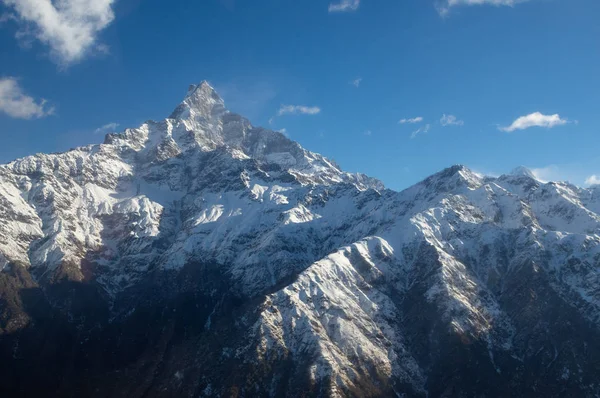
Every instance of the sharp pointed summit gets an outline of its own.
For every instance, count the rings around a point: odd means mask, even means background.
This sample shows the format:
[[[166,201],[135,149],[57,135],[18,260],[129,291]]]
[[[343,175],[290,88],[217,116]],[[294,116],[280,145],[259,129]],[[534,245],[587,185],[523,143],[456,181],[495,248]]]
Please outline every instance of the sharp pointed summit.
[[[210,119],[213,117],[221,115],[227,111],[223,100],[212,86],[205,80],[198,84],[189,86],[187,94],[182,102],[169,117],[175,119],[193,119],[197,118]]]
[[[104,144],[82,147],[63,153],[33,155],[0,167],[0,363],[11,364],[0,375],[0,387],[6,396],[204,396],[295,397],[300,396],[373,397],[404,396],[561,396],[591,397],[600,395],[600,360],[589,353],[600,353],[600,282],[597,264],[600,257],[600,200],[596,191],[560,183],[546,184],[523,177],[484,177],[460,165],[450,167],[401,192],[388,190],[376,179],[343,171],[333,162],[274,131],[254,126],[244,117],[226,110],[222,99],[206,81],[191,87],[171,117],[108,135]],[[518,175],[533,174],[519,167]]]
[[[537,180],[537,178],[533,172],[532,171],[532,170],[524,166],[520,166],[513,169],[510,173],[510,175],[515,176],[525,176]]]

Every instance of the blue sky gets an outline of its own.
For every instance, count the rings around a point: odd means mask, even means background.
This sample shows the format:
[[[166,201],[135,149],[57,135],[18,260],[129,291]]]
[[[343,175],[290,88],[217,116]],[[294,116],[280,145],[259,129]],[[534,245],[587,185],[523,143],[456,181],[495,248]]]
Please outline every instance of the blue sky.
[[[596,0],[217,0],[190,1],[128,0],[64,0],[60,8],[49,0],[0,0],[0,135],[0,163],[33,153],[62,151],[78,145],[101,142],[105,132],[136,126],[148,119],[159,120],[169,115],[185,94],[189,84],[208,79],[232,109],[248,117],[254,124],[280,129],[307,148],[333,158],[347,171],[360,171],[383,180],[389,188],[402,189],[449,165],[461,163],[483,173],[500,174],[524,164],[546,180],[565,179],[584,186],[600,179],[600,2]]]

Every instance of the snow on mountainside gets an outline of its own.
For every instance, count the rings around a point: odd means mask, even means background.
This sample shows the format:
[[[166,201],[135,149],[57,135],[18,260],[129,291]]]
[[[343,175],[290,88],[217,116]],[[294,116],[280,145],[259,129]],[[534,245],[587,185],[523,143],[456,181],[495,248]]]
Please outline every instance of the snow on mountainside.
[[[225,263],[235,256],[244,267],[249,262],[259,263],[261,254],[250,250],[242,256],[233,244],[235,240],[253,240],[253,232],[263,224],[270,227],[271,240],[260,239],[259,246],[277,245],[275,238],[294,228],[285,226],[319,218],[302,204],[314,199],[315,187],[347,184],[361,191],[370,188],[383,189],[380,182],[362,175],[346,173],[326,158],[308,151],[279,133],[254,127],[244,118],[226,111],[223,102],[207,83],[196,86],[191,86],[187,96],[168,119],[160,122],[147,122],[138,128],[107,136],[104,144],[79,148],[62,154],[33,156],[18,160],[0,168],[1,193],[7,220],[0,244],[2,267],[12,262],[53,272],[60,264],[71,264],[77,277],[83,279],[82,261],[90,261],[107,270],[106,285],[111,290],[128,285],[129,280],[152,265],[171,267],[181,266],[192,256],[214,256]],[[172,248],[161,254],[155,247],[159,243]],[[274,281],[280,277],[271,274],[267,279]]]
[[[207,82],[191,86],[184,100],[167,119],[106,136],[104,144],[78,148],[62,154],[34,155],[0,167],[0,267],[6,275],[28,271],[43,290],[64,280],[98,285],[114,314],[110,322],[129,322],[136,317],[135,293],[178,274],[178,279],[156,296],[193,292],[197,311],[182,321],[184,325],[202,323],[197,341],[185,333],[179,356],[160,356],[161,367],[152,371],[150,391],[178,391],[170,395],[194,395],[211,396],[232,395],[231,388],[247,396],[388,396],[392,394],[413,396],[484,395],[576,393],[580,396],[600,395],[600,358],[594,353],[600,333],[600,191],[557,182],[543,183],[524,167],[497,178],[482,176],[463,166],[452,166],[403,191],[387,191],[379,181],[362,175],[343,172],[335,163],[300,146],[279,133],[252,126],[249,121],[226,110],[224,103]],[[173,379],[171,369],[184,367],[204,375],[201,382],[180,375]],[[2,325],[4,332],[14,331],[30,314],[12,323],[10,313]],[[186,359],[189,351],[220,360],[205,366],[197,357]],[[140,396],[127,383],[118,394]],[[139,380],[146,378],[142,365],[133,373]],[[212,368],[234,375],[224,381]],[[215,337],[229,335],[227,342]],[[195,268],[201,275],[189,276]]]
[[[413,394],[424,390],[424,370],[415,365],[418,361],[408,353],[407,343],[411,338],[403,335],[404,325],[395,318],[408,318],[415,307],[431,304],[448,327],[467,341],[483,340],[489,353],[488,359],[497,372],[502,371],[493,356],[517,356],[516,352],[523,352],[520,362],[524,362],[529,353],[519,340],[522,322],[512,308],[506,308],[507,292],[531,272],[547,274],[552,292],[562,297],[587,319],[600,326],[600,216],[582,206],[580,197],[588,197],[589,191],[558,183],[541,184],[527,175],[508,175],[495,179],[480,176],[461,166],[456,166],[431,177],[394,197],[392,224],[382,226],[374,236],[355,243],[311,265],[295,283],[270,296],[259,325],[263,351],[270,351],[273,345],[294,354],[305,350],[308,339],[321,359],[314,364],[315,377],[335,376],[350,386],[363,369],[350,365],[357,356],[388,376],[395,374],[401,381],[413,383]],[[579,364],[567,372],[579,372]],[[423,245],[431,248],[425,255]],[[598,394],[597,384],[592,390]]]

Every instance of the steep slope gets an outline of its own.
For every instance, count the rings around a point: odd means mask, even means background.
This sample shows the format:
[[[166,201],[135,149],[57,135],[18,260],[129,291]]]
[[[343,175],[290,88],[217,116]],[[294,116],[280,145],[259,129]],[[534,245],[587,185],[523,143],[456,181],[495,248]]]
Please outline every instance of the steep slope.
[[[207,83],[190,87],[188,95],[169,118],[161,122],[147,122],[138,128],[107,136],[105,144],[76,149],[63,154],[34,156],[18,160],[0,168],[1,194],[7,221],[0,243],[1,267],[16,263],[30,267],[46,278],[67,273],[72,280],[84,280],[87,273],[96,275],[111,294],[132,284],[152,266],[172,268],[181,267],[193,257],[210,258],[236,268],[231,271],[240,276],[241,288],[252,289],[253,284],[273,284],[294,270],[272,270],[271,266],[263,267],[261,257],[268,258],[266,250],[281,256],[279,237],[303,242],[302,234],[312,233],[313,228],[300,225],[322,215],[313,213],[305,206],[330,193],[326,188],[319,192],[318,187],[341,186],[335,189],[363,191],[369,188],[381,189],[383,185],[374,179],[342,172],[334,163],[319,155],[308,151],[276,132],[255,128],[246,120],[225,110],[223,102]],[[296,253],[310,263],[326,253],[318,248],[308,248],[308,253]],[[252,280],[244,280],[242,273],[257,273]],[[338,220],[331,219],[331,230],[336,229]],[[283,256],[285,261],[297,261],[289,256]],[[255,234],[257,229],[269,236]],[[289,252],[293,245],[284,244]]]
[[[600,364],[593,339],[598,336],[600,247],[598,215],[583,207],[579,198],[590,193],[566,184],[541,184],[527,175],[509,175],[495,179],[481,177],[460,166],[448,169],[399,194],[399,216],[394,224],[382,229],[377,235],[347,247],[308,268],[295,283],[267,297],[258,327],[260,347],[272,357],[274,349],[292,356],[305,351],[309,340],[314,356],[314,377],[329,380],[334,395],[355,395],[355,391],[375,391],[374,395],[390,395],[384,388],[413,395],[428,391],[430,395],[467,395],[504,396],[508,395],[567,394],[594,396],[598,393],[596,373]],[[382,378],[392,385],[378,382]]]
[[[104,144],[76,149],[62,154],[31,156],[0,167],[0,356],[11,368],[0,375],[0,391],[19,395],[96,396],[522,396],[540,395],[593,396],[600,395],[600,198],[597,188],[583,189],[564,183],[541,183],[524,167],[498,178],[483,177],[462,166],[451,167],[400,193],[387,190],[375,179],[343,172],[334,162],[308,151],[279,133],[252,126],[245,118],[227,111],[222,100],[206,82],[191,87],[185,99],[167,119],[107,136]]]

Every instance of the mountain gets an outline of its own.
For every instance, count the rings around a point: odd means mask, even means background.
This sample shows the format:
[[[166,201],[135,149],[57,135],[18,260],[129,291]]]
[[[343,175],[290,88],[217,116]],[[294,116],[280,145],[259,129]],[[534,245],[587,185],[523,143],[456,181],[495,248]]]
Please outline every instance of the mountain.
[[[479,175],[462,166],[450,167],[401,192],[388,190],[375,178],[344,172],[333,161],[309,151],[280,133],[253,126],[246,118],[228,111],[215,90],[205,82],[190,87],[184,100],[167,119],[106,136],[105,142],[57,154],[38,154],[0,166],[0,356],[0,392],[3,396],[178,397],[326,397],[572,396],[594,397],[600,394],[600,190],[555,182],[543,183],[524,167],[497,178]]]

